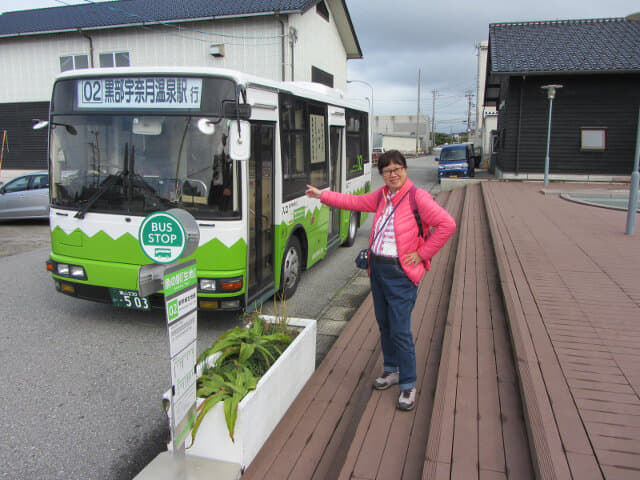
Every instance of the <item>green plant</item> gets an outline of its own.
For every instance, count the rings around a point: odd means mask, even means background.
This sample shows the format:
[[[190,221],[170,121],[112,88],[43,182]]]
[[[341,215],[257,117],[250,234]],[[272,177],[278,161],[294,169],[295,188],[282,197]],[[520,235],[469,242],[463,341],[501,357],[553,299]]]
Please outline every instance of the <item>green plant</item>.
[[[246,318],[246,327],[237,327],[224,333],[207,349],[198,358],[202,373],[197,382],[197,396],[205,399],[198,409],[192,432],[192,437],[194,441],[198,429],[207,412],[220,401],[224,402],[225,419],[231,439],[234,440],[234,430],[238,405],[247,393],[255,388],[259,379],[272,365],[293,339],[287,327],[286,319],[278,314],[276,322],[266,323],[257,311]],[[207,359],[215,354],[219,354],[213,365],[207,365]]]
[[[237,416],[237,408],[239,403],[249,391],[255,389],[257,383],[257,379],[245,366],[237,364],[235,369],[229,369],[223,370],[220,374],[216,373],[201,376],[198,381],[199,386],[197,395],[205,398],[204,402],[198,407],[198,414],[194,423],[192,434],[194,440],[197,431],[206,413],[218,402],[223,401],[226,424],[231,438],[234,439],[234,429]]]

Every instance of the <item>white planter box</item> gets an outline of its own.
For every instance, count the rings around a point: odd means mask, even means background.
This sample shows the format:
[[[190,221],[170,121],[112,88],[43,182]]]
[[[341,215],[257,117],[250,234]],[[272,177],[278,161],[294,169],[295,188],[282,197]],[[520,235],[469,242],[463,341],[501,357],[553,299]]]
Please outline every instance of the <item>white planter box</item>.
[[[235,443],[231,440],[226,424],[222,403],[216,404],[205,416],[197,432],[195,442],[190,446],[191,436],[186,437],[186,454],[240,464],[243,470],[249,465],[314,371],[316,355],[316,321],[311,319],[289,318],[289,325],[303,328],[283,353],[259,381],[255,390],[251,392],[240,402],[234,431]],[[262,315],[265,320],[269,321],[275,317]],[[169,399],[167,391],[163,398]],[[198,405],[203,401],[197,398]],[[169,450],[173,442],[169,441]]]

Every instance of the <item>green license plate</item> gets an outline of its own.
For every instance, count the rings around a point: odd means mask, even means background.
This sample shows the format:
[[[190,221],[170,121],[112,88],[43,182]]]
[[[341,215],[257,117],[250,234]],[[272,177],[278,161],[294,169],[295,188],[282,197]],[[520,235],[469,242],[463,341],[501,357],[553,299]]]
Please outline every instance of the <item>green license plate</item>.
[[[124,289],[110,288],[110,292],[113,305],[117,307],[138,310],[150,310],[151,306],[147,297],[140,297],[137,291],[133,291]]]

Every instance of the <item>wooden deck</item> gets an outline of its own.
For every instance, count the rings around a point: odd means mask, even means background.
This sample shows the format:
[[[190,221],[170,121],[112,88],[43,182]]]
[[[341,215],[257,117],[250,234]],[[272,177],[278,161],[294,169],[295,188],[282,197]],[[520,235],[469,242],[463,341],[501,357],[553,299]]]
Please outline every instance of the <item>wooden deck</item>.
[[[486,183],[484,188],[502,284],[509,316],[521,387],[528,419],[535,468],[540,478],[640,478],[640,284],[638,280],[640,269],[639,236],[624,236],[626,212],[572,204],[555,196],[539,194],[531,185],[526,185],[526,201],[512,201],[524,192],[517,184]]]
[[[422,478],[448,479],[509,478],[526,479],[533,478],[533,474],[513,359],[501,296],[498,289],[498,279],[483,200],[479,184],[467,188],[462,220],[460,224],[460,241],[440,365],[433,418],[429,428],[429,438]]]
[[[382,364],[378,333],[370,295],[358,310],[243,477],[247,479],[414,479],[639,478],[640,470],[640,260],[638,236],[624,236],[625,213],[568,203],[554,195],[541,195],[541,184],[489,182],[439,195],[438,200],[457,219],[458,231],[433,260],[433,267],[421,283],[412,321],[418,364],[418,402],[413,412],[396,411],[397,390],[375,391],[370,387]]]

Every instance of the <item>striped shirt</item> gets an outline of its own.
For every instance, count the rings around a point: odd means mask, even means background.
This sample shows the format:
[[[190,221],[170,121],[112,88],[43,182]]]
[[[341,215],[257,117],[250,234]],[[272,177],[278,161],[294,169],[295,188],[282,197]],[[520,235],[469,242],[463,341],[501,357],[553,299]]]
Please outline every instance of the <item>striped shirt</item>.
[[[375,226],[375,237],[371,249],[374,254],[379,256],[394,257],[398,257],[395,235],[393,224],[395,212],[392,214],[394,208],[391,199],[395,194],[392,195],[388,193],[386,197],[386,206],[385,210],[378,220]],[[382,232],[378,233],[383,225],[384,223],[384,229]],[[385,224],[385,220],[391,215],[391,217]]]

